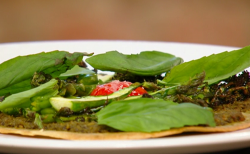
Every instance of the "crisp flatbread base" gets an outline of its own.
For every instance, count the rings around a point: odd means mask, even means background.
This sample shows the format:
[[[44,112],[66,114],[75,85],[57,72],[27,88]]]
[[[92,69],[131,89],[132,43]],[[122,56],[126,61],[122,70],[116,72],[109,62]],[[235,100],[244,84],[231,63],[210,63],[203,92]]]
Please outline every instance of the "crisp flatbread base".
[[[59,139],[74,140],[117,140],[140,139],[155,138],[173,135],[180,134],[186,132],[204,132],[208,133],[219,132],[227,132],[239,130],[244,129],[250,127],[250,113],[242,113],[245,117],[245,121],[241,122],[233,123],[229,125],[221,126],[211,127],[193,126],[180,128],[172,129],[164,131],[150,133],[134,132],[128,132],[106,133],[89,133],[91,134],[83,133],[78,133],[59,131],[38,130],[18,129],[12,128],[0,127],[0,133],[5,134],[13,134],[25,136],[40,137],[46,137]]]

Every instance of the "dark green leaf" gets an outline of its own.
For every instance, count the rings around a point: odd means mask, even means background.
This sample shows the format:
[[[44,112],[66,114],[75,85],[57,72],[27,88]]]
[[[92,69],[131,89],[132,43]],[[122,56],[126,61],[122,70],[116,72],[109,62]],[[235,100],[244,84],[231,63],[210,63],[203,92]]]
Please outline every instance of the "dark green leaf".
[[[84,75],[90,74],[94,74],[96,73],[86,68],[80,67],[77,65],[76,65],[71,69],[69,70],[64,73],[60,74],[59,78],[60,77],[68,77],[77,75],[81,75],[86,74]]]
[[[144,51],[139,54],[135,54],[127,55],[120,53],[116,51],[111,51],[104,54],[102,54],[96,55],[86,59],[86,63],[87,62],[93,67],[97,69],[105,71],[124,72],[130,72],[130,73],[144,76],[151,75],[158,75],[165,72],[169,71],[172,67],[179,64],[183,62],[184,61],[180,58],[170,54],[157,51]]]
[[[218,82],[240,72],[249,67],[250,67],[250,46],[247,47],[229,52],[224,52],[217,54],[213,54],[207,57],[203,57],[199,59],[184,63],[174,67],[168,75],[163,79],[163,83],[164,81],[166,85],[177,85],[184,84],[189,81],[190,77],[192,77],[204,71],[206,73],[206,77],[204,81],[204,82],[208,82],[208,84],[210,84]]]
[[[83,56],[89,54],[83,53],[72,53],[72,54],[65,51],[53,51],[51,52],[44,53],[46,52],[44,52],[36,54],[24,56],[19,56],[4,62],[0,65],[0,82],[1,80],[0,89],[0,94],[2,95],[8,93],[14,93],[26,90],[29,85],[26,85],[23,89],[19,86],[18,87],[18,89],[12,89],[17,87],[13,85],[17,85],[21,85],[19,83],[24,81],[27,80],[31,80],[32,77],[35,72],[39,72],[43,71],[45,74],[49,74],[53,76],[51,77],[56,77],[63,73],[77,64],[81,61]]]
[[[41,114],[40,116],[37,112],[35,115],[35,118],[34,123],[41,129],[43,129],[43,122],[41,118]]]
[[[166,101],[159,99],[155,99],[155,100],[147,98],[138,99],[119,101],[113,102],[97,113],[98,121],[99,124],[104,124],[119,130],[125,131],[148,132],[167,130],[171,128],[177,128],[182,127],[188,125],[196,125],[203,124],[213,126],[215,126],[214,118],[213,117],[213,113],[207,108],[203,108],[197,105],[189,103],[184,103],[180,104],[170,101]]]
[[[47,95],[50,96],[54,96],[58,93],[58,89],[57,80],[55,79],[53,79],[48,82],[38,87],[25,91],[10,95],[2,102],[0,102],[0,110],[2,110],[8,108],[15,108],[13,107],[19,108],[23,108],[30,107],[32,101],[31,100],[32,97],[39,96],[46,97]]]
[[[12,94],[27,90],[31,89],[32,87],[30,83],[30,79],[28,79],[23,81],[22,81],[7,87],[0,90],[0,96],[2,96],[6,94]]]

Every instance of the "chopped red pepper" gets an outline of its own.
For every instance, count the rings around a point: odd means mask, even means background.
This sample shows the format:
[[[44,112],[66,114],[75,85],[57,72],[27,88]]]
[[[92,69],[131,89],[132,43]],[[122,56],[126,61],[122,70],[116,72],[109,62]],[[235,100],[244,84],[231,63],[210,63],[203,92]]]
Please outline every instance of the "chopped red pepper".
[[[92,96],[107,95],[112,94],[112,93],[122,89],[128,87],[132,84],[131,82],[115,80],[113,81],[112,82],[101,85],[99,85],[92,91],[90,95]],[[134,90],[133,90],[129,96],[136,96],[141,95],[145,93],[147,93],[147,92],[143,87],[139,87]]]

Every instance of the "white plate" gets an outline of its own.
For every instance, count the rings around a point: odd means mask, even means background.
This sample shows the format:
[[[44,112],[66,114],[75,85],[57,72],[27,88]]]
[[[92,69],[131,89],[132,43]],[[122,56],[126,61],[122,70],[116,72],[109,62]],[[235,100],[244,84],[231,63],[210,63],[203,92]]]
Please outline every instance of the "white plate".
[[[102,140],[94,141],[72,141],[52,139],[34,138],[10,135],[0,135],[0,152],[21,153],[47,153],[45,152],[53,153],[82,153],[86,152],[91,153],[131,153],[183,153],[206,152],[210,152],[222,150],[226,150],[240,148],[250,146],[250,129],[247,129],[238,131],[226,133],[200,134],[187,134],[155,139],[137,140],[122,140],[100,141]],[[99,53],[113,50],[117,50],[124,53],[136,53],[147,50],[155,50],[167,52],[181,57],[186,61],[195,59],[215,53],[237,49],[236,47],[218,46],[209,45],[191,44],[167,42],[157,42],[135,41],[59,41],[37,42],[10,43],[0,44],[0,62],[9,59],[18,55],[25,55],[33,53],[37,53],[42,51],[63,50],[73,52],[77,51],[80,52],[92,52]]]

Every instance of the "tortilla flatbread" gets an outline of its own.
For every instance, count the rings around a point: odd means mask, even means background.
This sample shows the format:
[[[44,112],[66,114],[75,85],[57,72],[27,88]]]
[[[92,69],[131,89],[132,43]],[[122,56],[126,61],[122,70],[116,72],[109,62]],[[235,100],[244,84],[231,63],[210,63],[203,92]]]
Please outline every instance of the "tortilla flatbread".
[[[244,117],[245,117],[245,121],[239,122],[234,123],[223,126],[210,127],[194,126],[178,128],[168,130],[164,131],[150,133],[136,132],[126,132],[104,133],[79,133],[69,132],[59,131],[37,130],[19,129],[3,127],[0,127],[0,133],[5,134],[13,134],[25,136],[36,137],[44,137],[60,139],[73,140],[115,140],[142,139],[155,138],[162,137],[179,134],[186,132],[202,132],[206,133],[225,132],[229,132],[244,129],[250,127],[250,113],[243,113]]]

